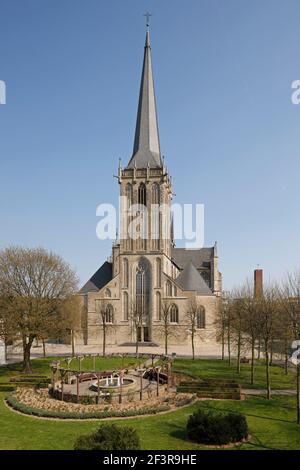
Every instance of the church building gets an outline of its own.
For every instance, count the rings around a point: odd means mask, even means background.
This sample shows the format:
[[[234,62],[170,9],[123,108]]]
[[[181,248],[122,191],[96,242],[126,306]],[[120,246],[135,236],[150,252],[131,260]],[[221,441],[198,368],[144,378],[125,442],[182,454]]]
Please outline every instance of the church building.
[[[216,340],[214,321],[221,291],[221,275],[218,270],[218,259],[217,246],[194,249],[176,248],[173,238],[172,221],[167,226],[167,235],[163,235],[162,216],[155,217],[149,207],[171,206],[173,194],[170,177],[161,154],[152,68],[149,31],[147,29],[133,151],[126,167],[119,167],[118,174],[119,191],[125,203],[121,208],[120,220],[121,224],[119,238],[113,243],[111,257],[104,262],[79,292],[84,306],[83,337],[84,344],[101,346],[103,331],[103,308],[105,309],[106,337],[106,345],[134,345],[137,339],[141,345],[157,347],[164,345],[166,311],[169,331],[168,338],[169,345],[190,345],[191,319],[190,310],[196,305],[197,310],[195,320],[195,342],[205,343]],[[131,216],[128,207],[135,204],[141,205],[150,210],[147,213],[146,236],[137,238],[126,236]],[[159,236],[151,236],[155,231]]]

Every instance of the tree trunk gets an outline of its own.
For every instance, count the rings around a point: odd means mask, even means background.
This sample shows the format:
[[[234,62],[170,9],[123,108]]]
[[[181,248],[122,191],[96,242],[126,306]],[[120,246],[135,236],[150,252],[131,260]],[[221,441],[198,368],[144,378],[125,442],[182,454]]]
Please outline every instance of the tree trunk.
[[[228,327],[227,344],[228,342],[228,362],[230,366],[231,364],[231,346],[230,331]]]
[[[285,370],[285,374],[288,375],[288,345],[287,338],[285,338],[284,352],[285,356],[285,367],[284,365]]]
[[[259,336],[258,343],[258,350],[257,359],[260,360],[261,352],[261,339]]]
[[[251,383],[253,386],[254,382],[254,370],[255,352],[255,339],[252,335],[251,344]]]
[[[168,353],[168,335],[166,331],[165,336],[165,355],[169,354]]]
[[[265,347],[265,356],[266,374],[266,381],[267,395],[267,399],[271,399],[271,393],[270,380],[270,376],[269,365],[270,367],[269,361],[269,357],[268,344],[266,344]]]
[[[28,339],[28,343],[25,335],[23,338],[23,372],[26,373],[32,373],[31,363],[30,358],[31,352],[31,348],[34,338],[31,337],[31,335]]]
[[[225,340],[223,332],[222,335],[221,339],[222,343],[222,355],[221,359],[224,360],[225,352]]]
[[[273,364],[273,340],[272,338],[270,345],[270,358],[269,363],[271,367]]]
[[[71,341],[72,357],[76,356],[75,355],[75,344],[74,331],[75,330],[71,329]]]
[[[139,348],[138,343],[138,328],[136,328],[136,341],[135,346],[136,352],[135,350],[136,356],[137,357],[138,355],[138,346]]]
[[[46,339],[42,338],[42,342],[43,352],[43,356],[45,359],[46,355],[46,349],[45,340]]]
[[[192,349],[192,358],[194,361],[195,357],[195,353],[194,340],[194,332],[193,330],[191,335]]]
[[[103,327],[103,352],[102,350],[103,357],[105,357],[106,351],[106,325],[104,322]]]
[[[240,374],[241,368],[241,361],[240,363],[241,357],[241,333],[239,332],[238,340],[237,363],[237,373]]]
[[[300,364],[297,364],[297,424],[300,425]]]
[[[6,365],[8,358],[8,348],[7,343],[5,340],[4,347],[4,359]]]

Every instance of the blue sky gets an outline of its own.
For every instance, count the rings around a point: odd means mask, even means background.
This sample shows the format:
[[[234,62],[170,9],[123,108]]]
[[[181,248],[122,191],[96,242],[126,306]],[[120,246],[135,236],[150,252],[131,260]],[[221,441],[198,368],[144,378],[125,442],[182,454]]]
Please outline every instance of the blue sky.
[[[205,203],[205,245],[211,245],[218,240],[221,269],[226,289],[239,284],[259,265],[264,268],[266,278],[281,278],[286,271],[300,267],[300,209],[299,186],[300,160],[300,107],[291,103],[291,82],[300,78],[299,39],[300,0],[168,0],[88,0],[0,0],[0,80],[5,80],[7,87],[7,104],[0,107],[0,249],[10,244],[40,245],[59,253],[76,269],[83,283],[110,254],[110,242],[96,239],[96,206],[102,202],[117,203],[118,185],[112,174],[116,174],[119,156],[125,165],[131,157],[145,32],[143,12],[152,11],[151,38],[161,144],[172,177],[177,203]]]

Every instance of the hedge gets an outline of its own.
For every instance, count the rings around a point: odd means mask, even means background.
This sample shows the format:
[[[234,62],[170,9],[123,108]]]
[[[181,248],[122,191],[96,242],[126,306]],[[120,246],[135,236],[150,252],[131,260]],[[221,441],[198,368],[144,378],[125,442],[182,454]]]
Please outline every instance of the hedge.
[[[164,404],[154,407],[144,407],[139,409],[123,410],[106,410],[94,412],[88,412],[84,413],[80,412],[66,412],[50,410],[46,410],[30,407],[18,401],[15,396],[11,395],[6,398],[6,403],[14,409],[27,415],[50,418],[69,419],[103,419],[113,417],[124,417],[137,416],[149,414],[156,414],[161,412],[170,410],[172,408],[168,405]]]

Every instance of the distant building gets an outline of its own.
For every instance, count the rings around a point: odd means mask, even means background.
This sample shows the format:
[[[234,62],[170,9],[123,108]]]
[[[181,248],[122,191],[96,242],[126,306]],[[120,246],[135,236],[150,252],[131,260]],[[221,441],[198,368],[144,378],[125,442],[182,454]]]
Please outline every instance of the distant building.
[[[81,289],[79,293],[86,308],[83,330],[83,337],[85,344],[100,344],[102,340],[102,332],[97,303],[103,299],[107,304],[107,321],[115,327],[110,329],[108,343],[117,345],[136,342],[136,334],[132,326],[131,315],[132,305],[139,305],[145,314],[143,323],[138,330],[138,341],[154,345],[163,344],[161,329],[161,314],[164,303],[170,303],[170,320],[178,335],[169,338],[169,345],[176,344],[186,345],[189,341],[189,327],[186,316],[189,300],[196,296],[201,305],[197,319],[197,327],[202,330],[201,341],[215,341],[214,321],[217,307],[217,299],[221,292],[221,275],[218,270],[218,257],[216,245],[199,249],[176,248],[174,243],[171,222],[167,238],[162,236],[161,222],[159,219],[159,238],[150,237],[156,221],[150,213],[147,227],[149,237],[145,239],[120,238],[113,244],[111,259],[103,264]],[[127,204],[142,204],[148,208],[153,204],[164,204],[170,206],[173,195],[170,176],[165,167],[160,148],[153,77],[152,72],[150,38],[147,30],[139,99],[133,154],[125,168],[119,168],[118,179],[121,195],[126,197]],[[128,214],[123,207],[120,219],[123,225],[128,225]],[[182,170],[192,171],[186,160]]]

